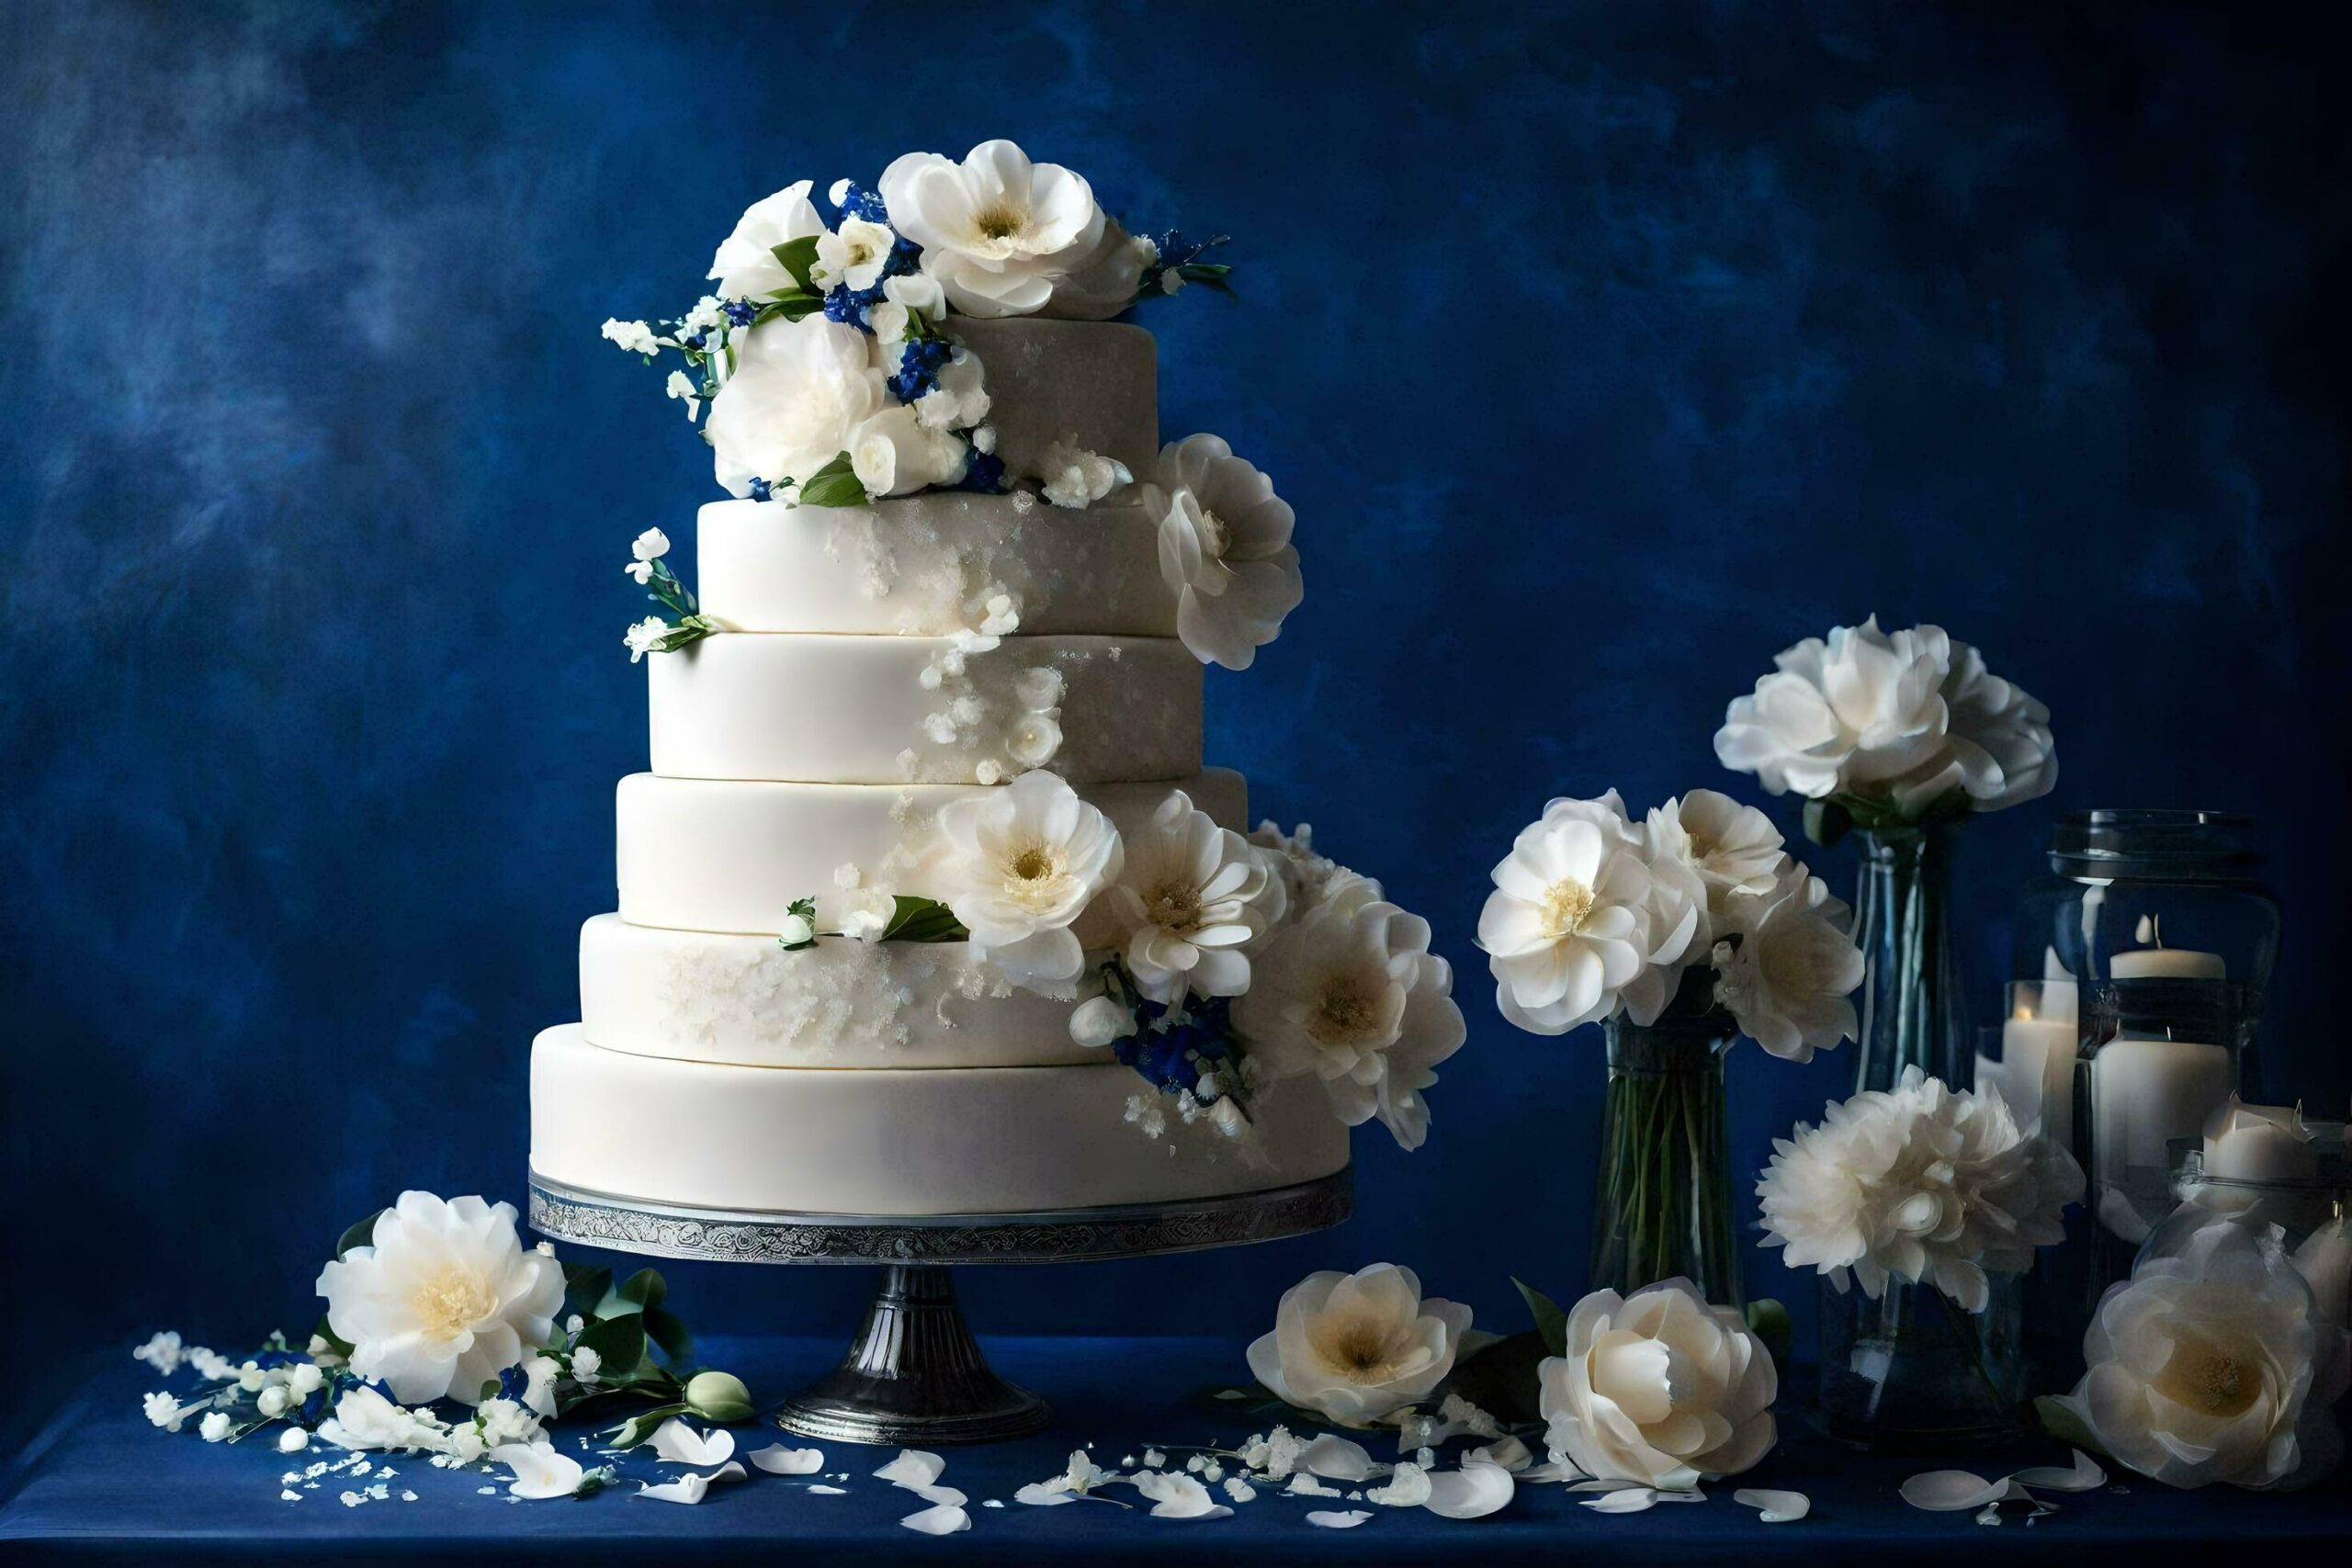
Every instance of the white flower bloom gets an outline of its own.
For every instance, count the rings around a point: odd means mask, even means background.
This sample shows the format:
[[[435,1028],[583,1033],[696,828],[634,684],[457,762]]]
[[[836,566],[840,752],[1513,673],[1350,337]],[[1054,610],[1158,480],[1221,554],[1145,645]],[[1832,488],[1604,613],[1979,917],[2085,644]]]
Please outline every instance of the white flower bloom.
[[[653,572],[653,563],[667,553],[671,547],[668,537],[659,527],[653,527],[642,532],[632,544],[633,559],[625,569],[628,574],[640,585],[650,582]]]
[[[592,1348],[582,1347],[574,1350],[571,1361],[571,1371],[574,1381],[584,1388],[594,1388],[599,1381],[602,1366],[601,1354]]]
[[[1162,576],[1179,598],[1178,634],[1197,658],[1235,670],[1248,669],[1258,648],[1274,640],[1284,618],[1303,599],[1303,582],[1292,537],[1294,516],[1291,507],[1274,494],[1269,479],[1215,435],[1197,434],[1164,446],[1141,497],[1148,515],[1156,523]]]
[[[1776,1140],[1774,1156],[1758,1186],[1768,1247],[1786,1247],[1783,1261],[1792,1269],[1812,1265],[1842,1292],[1851,1273],[1872,1300],[1882,1295],[1890,1279],[1928,1283],[1970,1312],[1983,1312],[1989,1299],[1986,1271],[2019,1272],[2031,1265],[2035,1247],[2062,1240],[2061,1211],[2083,1194],[2084,1176],[2068,1151],[2050,1140],[2025,1135],[1997,1092],[1961,1093],[1911,1067],[1894,1090],[1867,1091],[1828,1107],[1818,1129],[1800,1122],[1792,1140]]]
[[[488,1450],[487,1458],[508,1468],[514,1477],[506,1491],[514,1496],[532,1500],[568,1497],[577,1493],[584,1473],[582,1465],[575,1460],[556,1450],[550,1442],[501,1444]]]
[[[865,321],[878,345],[885,351],[884,365],[886,375],[891,368],[891,351],[899,349],[908,335],[910,318],[905,307],[886,299],[865,308]]]
[[[1250,987],[1250,964],[1243,950],[1264,933],[1278,885],[1241,835],[1220,827],[1181,790],[1171,792],[1125,850],[1124,867],[1098,906],[1096,918],[1123,953],[1138,989],[1153,1000],[1172,1006],[1189,990],[1203,998],[1240,996]]]
[[[1048,306],[1057,282],[1096,256],[1107,222],[1084,178],[1057,164],[1033,164],[1016,144],[1001,139],[976,146],[960,164],[936,153],[908,153],[888,165],[877,185],[893,227],[923,248],[922,271],[940,281],[949,304],[968,316],[997,317],[1035,313]]]
[[[819,233],[815,258],[810,268],[811,280],[821,291],[842,285],[855,291],[873,288],[889,259],[896,237],[888,225],[848,216],[836,231]]]
[[[1074,265],[1069,273],[1055,284],[1050,300],[1041,314],[1066,320],[1107,320],[1121,314],[1135,301],[1144,272],[1159,258],[1159,245],[1148,236],[1130,236],[1119,223],[1106,217],[1101,239],[1091,254]]]
[[[945,850],[942,899],[970,932],[975,952],[1017,983],[1041,989],[1072,981],[1083,967],[1083,951],[1070,925],[1121,869],[1123,855],[1119,835],[1101,810],[1080,799],[1068,784],[1048,772],[1024,772],[1009,785],[950,803],[938,812],[937,828]]]
[[[778,936],[780,942],[786,946],[797,947],[813,941],[816,933],[813,923],[805,916],[788,912],[779,923]]]
[[[1858,1034],[1858,1019],[1849,995],[1864,979],[1865,961],[1848,931],[1850,913],[1820,880],[1792,861],[1779,885],[1760,897],[1733,897],[1712,920],[1717,934],[1711,959],[1717,972],[1715,996],[1746,1034],[1773,1055],[1800,1063]]]
[[[553,1386],[560,1371],[560,1364],[551,1357],[538,1354],[524,1364],[526,1385],[521,1401],[538,1416],[551,1420],[558,1413]]]
[[[337,1398],[332,1414],[321,1424],[317,1435],[322,1441],[353,1450],[454,1451],[452,1432],[426,1411],[405,1409],[371,1386],[347,1387]],[[457,1429],[466,1434],[474,1430],[469,1424]]]
[[[1437,1080],[1433,1067],[1459,1049],[1467,1032],[1460,1009],[1451,997],[1451,970],[1445,960],[1430,953],[1428,922],[1380,899],[1379,888],[1360,878],[1349,878],[1293,925],[1277,932],[1257,958],[1250,988],[1234,1006],[1234,1027],[1253,1046],[1250,1060],[1276,1079],[1311,1074],[1322,1083],[1340,1120],[1352,1127],[1376,1116],[1405,1149],[1418,1148],[1427,1135],[1428,1110],[1420,1091]]]
[[[1713,790],[1694,790],[1649,811],[1646,824],[1652,864],[1668,860],[1689,866],[1708,889],[1710,911],[1720,911],[1733,894],[1761,895],[1773,891],[1787,861],[1781,835],[1766,814]]]
[[[1977,809],[1995,809],[2044,794],[2055,782],[2055,760],[2045,709],[2024,693],[1986,674],[1977,651],[1932,626],[1883,633],[1872,616],[1859,626],[1833,628],[1826,639],[1806,638],[1776,656],[1776,671],[1758,680],[1752,694],[1734,700],[1714,741],[1718,758],[1729,768],[1754,773],[1768,790],[1820,798],[1840,793],[1889,799],[1907,818],[1955,789],[1964,790]]]
[[[913,404],[922,422],[928,427],[940,430],[964,430],[978,425],[985,420],[992,405],[985,386],[984,366],[978,356],[960,345],[951,350],[948,362],[938,368],[936,386]]]
[[[1026,713],[1012,720],[1007,730],[1006,746],[1008,755],[1023,768],[1034,769],[1046,765],[1058,751],[1064,738],[1057,712],[1049,711]]]
[[[716,296],[705,295],[685,315],[680,321],[681,330],[688,333],[706,333],[719,326],[725,319],[721,299]]]
[[[1324,897],[1331,888],[1350,879],[1365,881],[1377,889],[1377,880],[1364,877],[1314,850],[1311,825],[1302,822],[1287,835],[1272,819],[1262,820],[1250,836],[1250,842],[1261,850],[1283,887],[1285,909],[1291,918],[1301,918]]]
[[[1233,1509],[1215,1502],[1200,1481],[1187,1474],[1146,1469],[1130,1479],[1140,1495],[1153,1503],[1150,1517],[1184,1519],[1210,1519],[1229,1517]]]
[[[160,1373],[167,1375],[175,1371],[184,1359],[182,1337],[176,1331],[159,1331],[144,1344],[132,1351],[133,1358],[149,1365]]]
[[[871,496],[903,495],[938,484],[951,483],[962,477],[967,462],[966,444],[950,433],[924,424],[915,407],[891,403],[867,418],[851,434],[848,446],[854,475]]]
[[[947,314],[947,307],[944,292],[937,278],[922,274],[903,274],[885,279],[882,287],[886,301],[910,312],[918,312],[935,324]]]
[[[2293,1253],[2293,1260],[2312,1292],[2316,1311],[2324,1320],[2340,1328],[2352,1328],[2352,1321],[2347,1321],[2347,1297],[2352,1297],[2352,1236],[2344,1215],[2338,1214],[2307,1236]]]
[[[1253,1375],[1280,1398],[1346,1426],[1365,1427],[1427,1396],[1452,1371],[1462,1337],[1473,1322],[1470,1307],[1422,1295],[1418,1277],[1409,1269],[1383,1262],[1349,1275],[1334,1271],[1314,1273],[1283,1294],[1274,1329],[1250,1345],[1247,1358]]]
[[[751,495],[751,479],[805,481],[850,447],[854,432],[889,403],[867,334],[814,313],[797,321],[772,321],[740,336],[737,368],[713,400],[706,433],[713,448],[717,481],[738,500]]]
[[[274,1419],[283,1415],[295,1401],[296,1397],[289,1387],[282,1383],[275,1383],[260,1391],[255,1401],[257,1413],[266,1418]]]
[[[1076,446],[1063,440],[1050,444],[1039,458],[1041,494],[1051,504],[1068,509],[1083,509],[1133,480],[1131,471],[1119,461]]]
[[[333,1332],[353,1346],[350,1368],[361,1377],[382,1380],[399,1400],[420,1402],[448,1397],[471,1404],[483,1386],[523,1359],[525,1348],[547,1342],[565,1291],[560,1266],[523,1247],[515,1231],[514,1206],[466,1196],[449,1201],[413,1190],[376,1221],[371,1245],[354,1247],[340,1260],[325,1264],[317,1282]]]
[[[718,294],[729,299],[762,299],[799,287],[773,254],[773,247],[791,241],[823,235],[826,228],[808,196],[812,183],[804,179],[752,205],[742,215],[731,235],[718,246],[707,276],[718,283]]]
[[[672,370],[665,384],[665,394],[672,399],[682,400],[686,405],[685,412],[691,423],[697,418],[701,402],[699,384],[683,370]]]
[[[630,653],[632,664],[639,663],[647,653],[661,651],[661,643],[673,628],[657,616],[650,616],[626,628],[624,641]]]
[[[1482,910],[1478,937],[1498,984],[1498,1005],[1510,1021],[1535,1033],[1557,1034],[1611,1015],[1629,988],[1646,1004],[1648,1022],[1671,997],[1661,982],[1646,974],[1653,964],[1679,960],[1695,929],[1697,910],[1651,873],[1642,840],[1613,790],[1597,800],[1555,799],[1542,818],[1521,831],[1510,852],[1493,871],[1496,888]],[[1660,908],[1671,898],[1676,921],[1661,931]]]
[[[1647,1286],[1626,1298],[1606,1290],[1585,1296],[1567,1315],[1566,1355],[1540,1364],[1540,1404],[1550,1450],[1598,1480],[1629,1482],[1655,1489],[1685,1491],[1695,1488],[1702,1477],[1739,1473],[1752,1467],[1773,1448],[1776,1435],[1770,1406],[1778,1390],[1773,1359],[1734,1308],[1710,1306],[1688,1280],[1675,1279]]]
[[[142,1409],[145,1416],[154,1427],[174,1433],[179,1431],[188,1413],[184,1410],[175,1397],[167,1393],[157,1392],[145,1394],[142,1399]]]
[[[2342,1445],[2330,1408],[2343,1389],[2343,1331],[2319,1318],[2307,1285],[2281,1250],[2278,1230],[2223,1220],[2199,1228],[2174,1255],[2144,1258],[2129,1281],[2109,1288],[2085,1338],[2087,1374],[2064,1403],[2086,1423],[2111,1456],[2153,1479],[2186,1489],[2220,1482],[2255,1489],[2309,1482],[2333,1467]]]
[[[626,321],[616,319],[606,319],[601,330],[604,338],[616,344],[628,352],[650,355],[655,354],[660,346],[656,335],[646,322],[639,321]]]
[[[279,1453],[289,1454],[302,1452],[309,1447],[310,1434],[301,1427],[289,1427],[279,1434],[277,1445]]]
[[[217,1410],[207,1414],[199,1423],[199,1434],[206,1442],[218,1442],[226,1438],[230,1434],[232,1425],[230,1416],[225,1412]]]

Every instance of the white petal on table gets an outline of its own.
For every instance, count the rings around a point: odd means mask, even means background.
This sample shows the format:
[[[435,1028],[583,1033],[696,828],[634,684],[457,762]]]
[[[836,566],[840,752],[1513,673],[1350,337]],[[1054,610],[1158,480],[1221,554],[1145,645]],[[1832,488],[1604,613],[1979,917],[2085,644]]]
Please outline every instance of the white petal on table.
[[[1506,1436],[1492,1444],[1469,1450],[1464,1463],[1473,1461],[1492,1463],[1514,1472],[1530,1470],[1533,1463],[1532,1454],[1523,1440],[1515,1436]]]
[[[2015,1472],[2009,1479],[2030,1488],[2068,1493],[2092,1490],[2105,1483],[2108,1478],[2107,1473],[2087,1453],[2078,1450],[2074,1453],[2072,1468],[2035,1467]]]
[[[637,1496],[647,1499],[690,1505],[698,1504],[704,1500],[711,1484],[743,1481],[747,1475],[740,1463],[730,1462],[708,1474],[688,1473],[673,1482],[657,1485],[640,1484]]]
[[[1991,1483],[1971,1472],[1957,1471],[1936,1471],[1915,1475],[1903,1482],[1899,1494],[1910,1506],[1929,1511],[1960,1511],[2011,1500],[2031,1501],[2030,1494],[2012,1477]]]
[[[1805,1495],[1792,1491],[1771,1489],[1741,1489],[1735,1492],[1733,1500],[1737,1504],[1760,1509],[1760,1522],[1769,1523],[1792,1522],[1804,1518],[1809,1513],[1810,1500]]]
[[[806,1490],[809,1495],[848,1495],[846,1488],[820,1483],[808,1486]]]
[[[1657,1500],[1657,1494],[1650,1488],[1636,1486],[1615,1490],[1584,1500],[1582,1506],[1598,1512],[1611,1514],[1626,1514],[1647,1511]]]
[[[901,1490],[907,1490],[929,1504],[939,1506],[960,1506],[968,1501],[967,1495],[956,1487],[942,1485],[922,1485],[919,1486],[901,1486]]]
[[[899,1521],[902,1527],[930,1535],[944,1535],[969,1530],[972,1523],[962,1506],[951,1504],[942,1504],[906,1517]]]
[[[507,1490],[514,1496],[532,1500],[571,1496],[577,1489],[584,1473],[578,1461],[545,1444],[503,1444],[489,1450],[488,1459],[509,1468],[514,1478]]]
[[[899,1485],[910,1487],[926,1486],[936,1483],[944,1469],[944,1461],[938,1455],[922,1450],[902,1450],[893,1460],[873,1472],[875,1476]]]
[[[1069,1491],[1053,1489],[1040,1482],[1023,1485],[1014,1495],[1014,1500],[1021,1504],[1038,1506],[1052,1506],[1076,1502],[1076,1496]]]
[[[1657,1503],[1703,1503],[1706,1499],[1706,1494],[1695,1487],[1685,1489],[1656,1488],[1654,1501]]]
[[[714,1428],[705,1433],[695,1433],[682,1418],[672,1416],[654,1431],[650,1440],[660,1461],[700,1466],[719,1464],[729,1460],[735,1450],[735,1438],[725,1428]]]
[[[1145,1471],[1132,1478],[1138,1491],[1155,1503],[1149,1514],[1154,1517],[1193,1520],[1232,1517],[1232,1508],[1216,1504],[1201,1483],[1185,1473]]]
[[[777,1445],[747,1453],[743,1457],[758,1469],[770,1474],[795,1475],[816,1473],[821,1470],[823,1456],[821,1450],[815,1449],[797,1449]]]
[[[1299,1453],[1297,1466],[1325,1479],[1346,1482],[1360,1482],[1388,1473],[1391,1467],[1375,1461],[1362,1445],[1330,1433],[1317,1438]]]
[[[1587,1479],[1583,1472],[1572,1463],[1565,1461],[1550,1461],[1544,1463],[1532,1465],[1518,1474],[1521,1483],[1575,1483]]]
[[[1429,1476],[1430,1495],[1423,1506],[1443,1517],[1464,1519],[1479,1517],[1495,1513],[1509,1504],[1515,1493],[1515,1483],[1509,1471],[1492,1462],[1470,1461],[1455,1471],[1432,1472]]]
[[[1332,1511],[1317,1510],[1308,1512],[1305,1517],[1308,1525],[1327,1529],[1351,1529],[1360,1526],[1374,1517],[1370,1512],[1360,1510]]]
[[[1578,1493],[1606,1493],[1631,1490],[1648,1490],[1646,1483],[1623,1479],[1586,1479],[1575,1482],[1568,1486],[1569,1491]]]

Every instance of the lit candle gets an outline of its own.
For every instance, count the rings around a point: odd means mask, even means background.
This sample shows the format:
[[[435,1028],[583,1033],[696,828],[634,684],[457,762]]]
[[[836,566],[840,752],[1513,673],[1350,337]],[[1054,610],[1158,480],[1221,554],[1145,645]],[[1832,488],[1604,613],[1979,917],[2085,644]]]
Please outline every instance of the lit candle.
[[[2226,965],[2221,954],[2183,949],[2146,948],[2115,953],[2110,959],[2109,973],[2116,980],[2162,978],[2216,980],[2226,978]]]
[[[2021,1125],[2066,1145],[2072,1140],[2074,1073],[2078,1050],[2077,990],[2072,979],[2050,979],[2041,983],[2020,982],[2012,987],[2013,1007],[2002,1028],[2002,1060],[1996,1078]]]
[[[2113,1038],[2099,1048],[2091,1064],[2095,1146],[2092,1162],[2101,1216],[2118,1234],[2136,1241],[2170,1206],[2168,1143],[2171,1139],[2200,1136],[2210,1116],[2234,1092],[2234,1065],[2229,1052],[2220,1045],[2182,1040]],[[2141,1235],[2132,1235],[2119,1202],[2136,1212]]]
[[[2243,1181],[2306,1180],[2317,1176],[2321,1156],[2301,1119],[2300,1107],[2267,1107],[2243,1104],[2233,1095],[2211,1115],[2204,1128],[2204,1170],[2207,1177]]]

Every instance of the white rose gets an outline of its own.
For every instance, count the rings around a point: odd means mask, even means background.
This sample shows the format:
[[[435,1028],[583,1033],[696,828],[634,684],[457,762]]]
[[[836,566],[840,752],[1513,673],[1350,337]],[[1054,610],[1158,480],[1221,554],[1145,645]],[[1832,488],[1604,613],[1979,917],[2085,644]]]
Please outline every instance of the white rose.
[[[825,234],[825,226],[808,197],[812,183],[804,179],[753,204],[744,211],[732,233],[718,246],[707,276],[718,281],[718,294],[728,299],[762,299],[799,286],[773,254],[773,247],[795,240]]]
[[[947,312],[944,291],[936,278],[918,273],[898,275],[885,279],[882,287],[886,301],[907,311],[919,312],[935,325]]]
[[[936,822],[944,851],[942,900],[969,931],[976,954],[996,964],[1012,982],[1041,989],[1069,983],[1083,967],[1083,952],[1070,926],[1105,884],[1117,875],[1124,859],[1119,835],[1102,811],[1079,798],[1068,784],[1052,773],[1032,770],[1004,787],[951,802],[938,812]]]
[[[877,186],[894,227],[923,248],[922,271],[939,281],[947,301],[956,310],[978,318],[1036,313],[1048,304],[1056,283],[1094,254],[1107,222],[1084,178],[1057,164],[1033,164],[1016,144],[1001,139],[976,146],[960,164],[936,153],[909,153],[891,163]]]
[[[962,478],[967,459],[965,443],[951,434],[926,426],[912,406],[893,404],[870,416],[852,433],[848,447],[854,473],[871,496],[903,495]]]
[[[1624,1299],[1612,1291],[1598,1291],[1581,1300],[1567,1316],[1566,1356],[1544,1359],[1540,1368],[1540,1404],[1550,1450],[1598,1480],[1629,1481],[1657,1489],[1691,1490],[1703,1476],[1736,1474],[1752,1467],[1773,1448],[1776,1433],[1770,1407],[1778,1391],[1773,1359],[1734,1308],[1710,1306],[1686,1279],[1649,1285]]]
[[[886,300],[866,307],[866,321],[877,344],[888,349],[902,344],[908,334],[909,314],[906,307]],[[885,372],[891,369],[886,354]]]
[[[1685,899],[1671,900],[1682,922],[1661,934],[1661,914],[1674,889],[1663,889],[1647,863],[1642,834],[1627,820],[1619,796],[1612,791],[1596,800],[1555,799],[1539,820],[1520,832],[1511,852],[1492,872],[1495,887],[1481,913],[1478,938],[1498,984],[1498,1005],[1510,1021],[1535,1033],[1558,1034],[1613,1014],[1623,995],[1638,985],[1645,999],[1662,1006],[1668,994],[1645,971],[1668,947],[1679,960],[1696,917]]]
[[[874,363],[866,333],[812,314],[797,321],[773,321],[741,335],[738,368],[712,400],[707,424],[718,483],[738,500],[751,496],[751,479],[804,481],[849,448],[854,432],[888,404],[882,373]]]
[[[1346,1426],[1364,1427],[1424,1398],[1452,1371],[1462,1335],[1472,1325],[1470,1307],[1422,1295],[1419,1279],[1409,1269],[1382,1263],[1350,1275],[1332,1271],[1314,1273],[1283,1294],[1274,1329],[1250,1345],[1247,1359],[1254,1376],[1280,1398]]]
[[[1270,479],[1215,435],[1197,434],[1164,446],[1141,497],[1148,515],[1156,523],[1162,576],[1178,596],[1180,638],[1203,661],[1241,671],[1251,665],[1257,649],[1274,639],[1284,618],[1303,599],[1303,582],[1292,537],[1294,516],[1291,507],[1274,494]]]

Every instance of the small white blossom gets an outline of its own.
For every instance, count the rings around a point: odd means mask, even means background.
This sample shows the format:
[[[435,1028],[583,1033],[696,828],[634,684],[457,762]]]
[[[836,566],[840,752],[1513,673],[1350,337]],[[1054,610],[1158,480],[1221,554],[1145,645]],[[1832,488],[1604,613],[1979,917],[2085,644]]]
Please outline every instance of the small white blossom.
[[[672,628],[659,617],[650,616],[626,628],[625,644],[630,652],[632,664],[637,663],[648,653],[660,651],[660,645]]]
[[[219,1442],[224,1440],[230,1434],[232,1425],[230,1416],[225,1412],[216,1410],[206,1415],[199,1423],[199,1433],[206,1442]]]
[[[1080,448],[1067,440],[1050,444],[1039,459],[1041,491],[1047,502],[1068,509],[1083,509],[1133,480],[1131,470],[1115,459]]]
[[[167,1393],[157,1392],[143,1395],[142,1405],[143,1413],[153,1426],[171,1432],[178,1432],[187,1413],[175,1397]]]
[[[624,321],[608,318],[602,326],[602,336],[628,352],[649,355],[655,354],[660,346],[656,335],[646,322],[639,321]]]
[[[686,404],[685,412],[691,423],[697,418],[701,401],[699,385],[683,370],[673,370],[670,374],[665,384],[666,396],[682,400]]]

